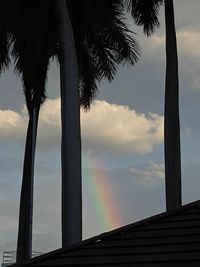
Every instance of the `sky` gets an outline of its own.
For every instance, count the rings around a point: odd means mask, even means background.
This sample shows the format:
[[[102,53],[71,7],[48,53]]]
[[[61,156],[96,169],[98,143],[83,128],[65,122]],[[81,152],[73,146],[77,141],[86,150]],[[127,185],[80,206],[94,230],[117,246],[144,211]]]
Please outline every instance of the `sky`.
[[[130,21],[131,28],[136,33],[135,37],[142,47],[142,54],[138,63],[133,67],[121,67],[111,85],[103,81],[99,86],[99,92],[88,113],[81,111],[82,139],[82,169],[83,199],[83,235],[84,239],[165,211],[165,202],[163,140],[163,114],[165,71],[165,42],[164,11],[162,6],[160,13],[160,26],[151,38],[146,38],[140,29]],[[200,28],[199,18],[200,2],[196,0],[174,0],[179,60],[180,108],[182,160],[182,180],[183,204],[200,199],[200,147],[199,143],[200,133],[199,115],[200,87]],[[60,195],[61,181],[60,145],[60,110],[59,87],[59,70],[56,62],[52,62],[49,70],[47,87],[48,99],[42,108],[40,116],[35,168],[33,240],[33,250],[44,252],[61,247]],[[0,253],[16,249],[18,214],[25,137],[28,118],[26,112],[20,79],[12,74],[14,70],[10,69],[1,76],[0,81],[0,235]]]

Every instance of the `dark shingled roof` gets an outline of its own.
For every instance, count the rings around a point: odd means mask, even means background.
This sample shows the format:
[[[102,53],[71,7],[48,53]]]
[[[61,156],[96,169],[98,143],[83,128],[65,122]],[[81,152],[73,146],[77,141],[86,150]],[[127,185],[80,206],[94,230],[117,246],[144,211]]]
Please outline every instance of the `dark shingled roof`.
[[[67,249],[60,249],[43,255],[31,260],[22,266],[29,266],[33,267],[46,266],[86,266],[90,267],[106,266],[110,267],[125,266],[146,266],[163,267],[168,266],[173,267],[182,266],[200,266],[200,201],[197,201],[170,212],[166,212],[112,231],[84,241]],[[12,265],[16,267],[20,265]]]

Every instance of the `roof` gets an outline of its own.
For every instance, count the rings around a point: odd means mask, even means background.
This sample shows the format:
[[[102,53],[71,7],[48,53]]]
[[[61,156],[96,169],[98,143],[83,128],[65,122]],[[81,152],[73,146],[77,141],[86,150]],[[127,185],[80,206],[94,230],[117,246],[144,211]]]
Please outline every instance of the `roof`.
[[[29,261],[23,265],[12,265],[15,266],[29,266],[33,267],[46,266],[96,266],[107,266],[111,267],[124,266],[148,266],[158,266],[162,267],[169,266],[171,267],[176,266],[200,266],[200,201],[196,201],[169,212],[165,212],[141,221],[125,226],[118,229],[81,242],[66,249],[60,249],[43,255]]]

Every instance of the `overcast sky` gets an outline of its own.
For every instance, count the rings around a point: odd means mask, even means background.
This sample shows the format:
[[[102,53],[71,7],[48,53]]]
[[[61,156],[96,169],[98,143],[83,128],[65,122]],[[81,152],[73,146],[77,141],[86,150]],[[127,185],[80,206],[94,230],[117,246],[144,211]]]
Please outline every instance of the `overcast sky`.
[[[163,151],[163,114],[165,67],[165,36],[163,7],[160,11],[160,27],[152,37],[147,39],[137,27],[131,25],[143,50],[140,60],[133,68],[121,68],[112,84],[101,83],[98,96],[92,105],[90,112],[81,114],[82,121],[83,173],[83,233],[86,238],[164,211],[165,207]],[[180,103],[182,158],[183,202],[187,203],[200,198],[200,141],[199,106],[200,96],[200,26],[199,18],[200,2],[196,0],[175,0],[175,8],[176,24],[179,54]],[[59,71],[54,61],[50,67],[47,91],[49,100],[43,106],[40,116],[35,172],[34,219],[33,244],[33,250],[46,251],[61,247],[60,220],[60,120],[59,87]],[[0,82],[0,90],[1,94],[0,103],[0,252],[8,250],[15,250],[17,233],[19,200],[22,172],[24,145],[27,123],[27,115],[24,105],[24,99],[19,78],[14,76],[11,70],[2,75]]]

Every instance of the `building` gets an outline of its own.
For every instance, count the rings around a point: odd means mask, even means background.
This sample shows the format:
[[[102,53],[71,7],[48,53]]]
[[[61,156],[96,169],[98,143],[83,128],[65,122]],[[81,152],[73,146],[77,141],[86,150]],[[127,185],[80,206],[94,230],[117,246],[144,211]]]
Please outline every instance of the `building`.
[[[3,252],[3,261],[1,267],[7,267],[13,265],[16,261],[16,251],[7,251]],[[42,253],[40,252],[33,251],[32,254],[32,258],[42,255]]]
[[[200,201],[196,201],[170,212],[165,212],[138,222],[125,226],[111,232],[105,233],[72,246],[67,249],[60,249],[43,255],[29,261],[22,265],[13,265],[13,267],[22,266],[38,267],[51,266],[78,266],[99,267],[103,266],[114,267],[126,267],[130,266],[139,267],[163,267],[168,266],[173,267],[184,266],[193,267],[200,266]]]
[[[1,267],[6,267],[11,265],[15,263],[16,257],[16,252],[14,251],[5,251],[7,252],[3,252],[3,261]]]

